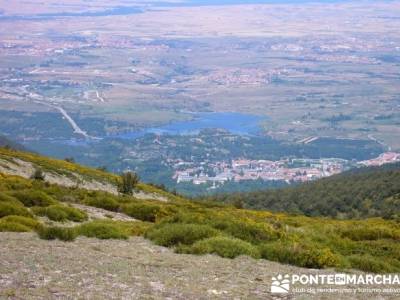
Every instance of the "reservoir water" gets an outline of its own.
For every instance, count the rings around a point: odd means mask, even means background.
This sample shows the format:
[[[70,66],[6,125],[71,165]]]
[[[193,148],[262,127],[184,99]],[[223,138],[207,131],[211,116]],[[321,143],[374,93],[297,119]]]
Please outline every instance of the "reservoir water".
[[[176,135],[187,134],[195,134],[204,129],[223,129],[235,134],[246,135],[256,135],[261,132],[261,122],[267,118],[265,117],[254,115],[231,112],[203,112],[201,113],[195,113],[193,120],[185,121],[173,122],[169,124],[158,127],[147,128],[140,131],[131,132],[118,135],[117,137],[125,139],[130,139],[140,137],[147,133],[152,133]]]

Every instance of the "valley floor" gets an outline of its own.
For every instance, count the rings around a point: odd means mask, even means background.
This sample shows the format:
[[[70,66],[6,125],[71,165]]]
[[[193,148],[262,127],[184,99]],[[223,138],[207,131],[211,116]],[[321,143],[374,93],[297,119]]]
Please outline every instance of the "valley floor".
[[[19,299],[220,299],[360,299],[366,298],[395,299],[396,295],[391,296],[359,294],[350,296],[334,294],[294,294],[278,297],[270,294],[271,278],[279,273],[286,274],[303,274],[332,273],[332,270],[311,270],[281,264],[264,260],[256,260],[246,257],[241,257],[231,260],[211,255],[199,256],[176,254],[170,249],[157,246],[141,237],[134,237],[127,240],[102,240],[79,237],[75,242],[48,241],[39,239],[34,233],[0,233],[0,299],[14,298]]]

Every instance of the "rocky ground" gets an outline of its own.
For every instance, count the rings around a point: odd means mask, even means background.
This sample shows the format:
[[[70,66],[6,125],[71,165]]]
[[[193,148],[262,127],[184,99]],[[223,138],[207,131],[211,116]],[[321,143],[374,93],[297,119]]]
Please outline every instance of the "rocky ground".
[[[114,194],[118,194],[117,186],[112,184],[92,179],[88,180],[78,174],[73,172],[69,172],[69,176],[63,175],[53,172],[43,171],[44,176],[46,181],[50,183],[68,187],[74,187],[78,186],[83,189],[103,191]],[[37,167],[33,163],[15,158],[11,158],[8,160],[0,158],[0,173],[20,176],[26,178],[30,178]],[[161,195],[153,193],[146,193],[142,191],[137,191],[132,194],[136,199],[149,200],[168,201],[168,199]]]
[[[366,299],[399,299],[393,294],[386,296],[359,294],[349,296],[334,294],[291,294],[280,297],[270,294],[271,277],[279,273],[314,274],[318,272],[331,273],[332,269],[323,271],[304,269],[263,260],[256,260],[246,257],[240,257],[233,260],[221,258],[213,255],[199,256],[176,254],[170,249],[157,246],[139,236],[128,240],[100,240],[80,237],[74,242],[49,241],[41,240],[33,233],[0,233],[0,299],[175,299]]]
[[[117,190],[116,187],[108,183],[101,182],[94,180],[85,180],[81,175],[70,172],[69,176],[59,174],[47,171],[43,171],[44,176],[46,181],[53,184],[57,184],[68,187],[79,186],[86,189],[93,190],[98,190],[105,191],[110,193],[117,194]],[[14,175],[20,176],[26,178],[30,178],[34,172],[36,167],[33,163],[29,162],[20,159],[14,158],[9,159],[11,160],[0,159],[0,172],[5,174]]]

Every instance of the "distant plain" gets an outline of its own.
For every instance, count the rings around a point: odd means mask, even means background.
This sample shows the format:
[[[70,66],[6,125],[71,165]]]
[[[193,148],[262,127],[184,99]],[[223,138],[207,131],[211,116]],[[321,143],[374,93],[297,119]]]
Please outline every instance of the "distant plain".
[[[0,37],[1,41],[0,72],[2,81],[0,87],[0,108],[34,111],[48,110],[42,104],[12,105],[13,101],[32,102],[28,96],[32,93],[42,96],[43,100],[61,104],[69,111],[124,122],[138,126],[152,126],[175,120],[191,119],[184,111],[232,111],[267,115],[270,121],[264,124],[266,132],[279,138],[294,140],[305,136],[320,135],[366,138],[371,135],[393,148],[400,149],[399,76],[400,52],[399,19],[400,5],[398,1],[364,2],[261,4],[206,6],[169,5],[146,1],[128,2],[120,1],[96,1],[86,2],[69,0],[62,3],[47,0],[39,4],[27,1],[23,6],[0,0],[2,17],[24,16],[32,19],[1,19]],[[142,13],[113,14],[113,9],[137,7]],[[338,115],[346,115],[344,119],[332,122]],[[53,16],[42,19],[44,15]],[[84,12],[92,13],[80,16]]]

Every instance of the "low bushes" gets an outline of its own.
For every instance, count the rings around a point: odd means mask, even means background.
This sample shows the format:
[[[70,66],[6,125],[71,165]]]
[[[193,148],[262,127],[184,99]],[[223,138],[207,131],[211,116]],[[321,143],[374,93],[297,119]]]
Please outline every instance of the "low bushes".
[[[127,236],[143,236],[150,228],[154,226],[154,224],[149,222],[135,221],[125,221],[117,220],[104,219],[100,220],[93,221],[96,223],[111,225],[118,228],[118,230]]]
[[[29,227],[24,225],[17,222],[7,221],[2,220],[4,219],[0,219],[0,232],[26,232],[31,231],[31,227],[30,229]]]
[[[32,182],[22,178],[18,176],[6,175],[1,175],[0,173],[0,189],[11,190],[21,190],[29,188],[33,187],[32,186]],[[1,153],[1,148],[0,151]]]
[[[0,202],[12,202],[17,203],[21,205],[24,205],[14,197],[11,196],[5,193],[1,193],[0,191]]]
[[[77,230],[79,234],[88,237],[95,237],[101,239],[126,239],[130,236],[119,226],[114,224],[110,221],[109,222],[103,221],[94,221],[92,222],[86,223],[79,226]]]
[[[162,222],[165,223],[202,224],[208,225],[213,228],[233,237],[244,240],[248,242],[256,244],[262,242],[275,240],[281,237],[283,233],[273,229],[271,225],[266,223],[256,222],[247,218],[241,219],[225,212],[216,212],[211,209],[203,212],[180,212],[170,217],[165,218]]]
[[[74,241],[77,236],[78,235],[76,230],[74,229],[76,228],[62,227],[52,226],[50,227],[43,227],[38,230],[38,234],[41,239],[50,240],[58,239],[64,241]]]
[[[387,239],[391,239],[400,240],[400,230],[395,231],[390,228],[381,226],[368,227],[366,226],[353,226],[342,230],[341,235],[354,241],[370,240]]]
[[[154,225],[153,223],[137,221],[132,221],[134,222],[120,222],[123,224],[119,225],[124,228],[125,232],[130,236],[142,236]]]
[[[63,205],[51,205],[47,207],[33,207],[32,209],[35,214],[41,216],[47,216],[51,220],[59,222],[70,221],[78,222],[82,222],[88,219],[88,217],[86,213],[78,209],[71,207]]]
[[[128,204],[123,207],[123,212],[128,215],[136,219],[143,221],[151,222],[155,222],[158,216],[162,215],[162,210],[160,205],[153,204],[149,203],[142,202],[140,203],[132,203]]]
[[[35,230],[40,228],[41,226],[40,222],[32,218],[28,217],[14,215],[10,215],[0,219],[0,222],[3,223],[14,223],[22,225],[27,227],[31,230]]]
[[[57,204],[57,201],[50,196],[43,192],[38,190],[32,190],[24,190],[13,192],[12,195],[20,201],[26,206],[28,207],[37,206],[45,207],[51,205]]]
[[[114,199],[110,197],[104,196],[98,196],[100,197],[95,197],[85,198],[83,202],[86,205],[93,206],[99,208],[100,208],[111,211],[118,211],[120,206],[118,202]]]
[[[253,243],[259,243],[259,242],[275,240],[279,238],[280,234],[275,230],[268,224],[264,223],[257,223],[251,220],[243,221],[240,220],[238,221],[228,218],[224,219],[216,219],[211,221],[211,225],[215,228],[225,232],[234,237],[240,239]]]
[[[11,201],[13,202],[9,202],[3,201],[5,202],[0,202],[0,218],[10,215],[16,215],[21,216],[32,217],[32,214],[22,205],[17,202]]]
[[[190,245],[199,240],[215,236],[218,234],[218,231],[211,227],[207,225],[189,224],[169,224],[167,223],[158,228],[154,228],[146,233],[146,237],[154,242],[159,245],[166,246],[170,246],[182,244],[186,245]]]
[[[37,230],[40,238],[50,240],[59,239],[65,241],[73,241],[78,235],[102,239],[127,239],[131,235],[142,235],[148,227],[147,223],[138,222],[110,221],[106,220],[98,220],[80,225],[72,228],[52,226],[48,227],[39,227]]]
[[[348,259],[352,268],[359,269],[366,272],[372,272],[376,273],[385,272],[396,272],[395,268],[389,264],[381,260],[378,259],[380,258],[375,258],[369,255],[362,255],[364,256],[357,255],[353,255],[348,258]]]
[[[272,242],[260,246],[261,257],[265,259],[309,268],[315,268],[334,267],[339,266],[341,258],[333,253],[329,248],[325,248],[320,245],[312,245],[294,242]]]
[[[189,247],[183,248],[183,252],[195,254],[216,254],[222,257],[230,258],[234,258],[241,255],[246,255],[255,258],[259,258],[260,254],[257,248],[251,244],[247,242],[243,241],[239,239],[221,236],[217,236],[206,239],[198,241]]]

